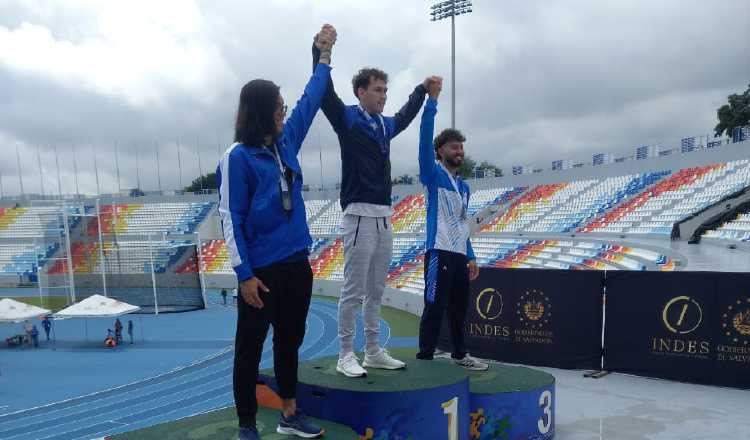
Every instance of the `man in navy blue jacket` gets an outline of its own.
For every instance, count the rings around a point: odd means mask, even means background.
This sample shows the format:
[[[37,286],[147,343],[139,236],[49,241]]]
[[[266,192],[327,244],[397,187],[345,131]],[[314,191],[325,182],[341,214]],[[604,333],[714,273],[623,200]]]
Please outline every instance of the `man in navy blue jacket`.
[[[258,436],[255,421],[257,410],[255,388],[263,345],[269,326],[273,325],[274,370],[283,407],[276,432],[310,438],[322,435],[324,431],[308,421],[296,406],[298,350],[303,341],[307,316],[312,292],[312,273],[308,258],[308,248],[312,241],[308,229],[302,192],[303,179],[297,156],[307,132],[314,119],[329,81],[331,49],[336,37],[335,29],[327,24],[315,39],[322,53],[320,61],[288,120],[284,122],[287,107],[280,95],[278,86],[267,80],[252,80],[241,91],[235,130],[235,142],[222,156],[216,173],[219,186],[219,208],[226,245],[240,285],[234,366],[234,395],[242,440],[256,440]]]
[[[337,371],[349,377],[361,377],[367,374],[363,367],[391,369],[405,368],[406,364],[391,357],[379,344],[380,310],[387,272],[392,253],[390,140],[408,127],[421,108],[430,78],[415,87],[407,102],[394,117],[382,116],[386,100],[388,76],[384,72],[373,68],[363,68],[352,79],[353,92],[359,105],[346,106],[337,95],[330,79],[321,107],[339,138],[342,163],[342,179],[340,201],[344,216],[342,223],[344,255],[344,283],[339,301],[338,326],[340,349]],[[365,338],[366,342],[364,362],[360,365],[354,352],[355,316],[363,308]],[[317,65],[320,55],[319,49],[313,45],[313,66]]]

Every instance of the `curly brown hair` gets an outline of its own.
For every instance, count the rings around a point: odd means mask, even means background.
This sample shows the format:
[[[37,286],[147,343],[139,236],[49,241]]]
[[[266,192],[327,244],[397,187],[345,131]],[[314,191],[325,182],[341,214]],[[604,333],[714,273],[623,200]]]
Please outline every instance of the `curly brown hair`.
[[[362,88],[367,89],[372,80],[381,80],[387,83],[388,81],[388,77],[387,73],[375,68],[366,67],[361,69],[352,79],[353,92],[355,97],[359,98],[357,92],[358,88]]]
[[[434,148],[438,159],[442,160],[441,156],[436,152],[439,148],[447,143],[455,141],[460,142],[465,142],[466,139],[462,132],[456,129],[449,128],[442,131],[434,140]]]

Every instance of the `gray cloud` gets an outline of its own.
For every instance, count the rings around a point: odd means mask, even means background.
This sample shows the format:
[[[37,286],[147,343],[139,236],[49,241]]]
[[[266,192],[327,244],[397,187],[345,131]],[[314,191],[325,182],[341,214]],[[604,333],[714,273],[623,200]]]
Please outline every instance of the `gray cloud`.
[[[25,191],[40,192],[36,150],[39,145],[46,193],[58,192],[53,149],[58,146],[63,192],[75,192],[71,146],[76,146],[80,191],[96,192],[92,150],[96,152],[102,193],[115,190],[114,146],[117,142],[122,188],[137,185],[135,148],[137,144],[141,187],[156,190],[155,148],[159,151],[162,188],[176,188],[179,182],[176,141],[182,145],[182,184],[186,185],[198,174],[197,140],[203,172],[214,169],[219,152],[230,143],[238,91],[245,82],[258,76],[275,80],[288,103],[296,102],[310,73],[310,41],[322,22],[336,24],[340,37],[334,52],[334,82],[341,99],[354,104],[349,80],[365,64],[380,67],[391,75],[387,113],[396,112],[414,86],[430,73],[441,74],[446,80],[437,121],[438,130],[450,124],[450,23],[429,23],[427,2],[271,2],[179,2],[150,7],[130,28],[101,26],[112,13],[104,1],[64,8],[54,1],[7,1],[0,8],[0,170],[5,194],[19,192],[15,147],[20,148]],[[477,160],[489,160],[507,169],[516,163],[548,166],[551,159],[589,160],[593,152],[629,153],[634,145],[644,143],[678,144],[680,137],[711,133],[717,109],[729,95],[747,88],[750,61],[746,55],[749,38],[744,0],[714,2],[684,1],[604,3],[584,0],[564,3],[474,0],[474,13],[457,19],[457,125],[468,135],[467,152]],[[340,163],[337,139],[322,115],[318,115],[301,152],[306,181],[316,187],[320,183],[322,151],[324,182],[329,186],[339,179]],[[392,143],[394,174],[416,173],[418,119]],[[69,65],[55,56],[61,52],[83,66]],[[40,57],[30,68],[19,53]],[[160,16],[158,7],[173,8],[169,19]],[[29,45],[23,48],[3,46],[3,41]]]

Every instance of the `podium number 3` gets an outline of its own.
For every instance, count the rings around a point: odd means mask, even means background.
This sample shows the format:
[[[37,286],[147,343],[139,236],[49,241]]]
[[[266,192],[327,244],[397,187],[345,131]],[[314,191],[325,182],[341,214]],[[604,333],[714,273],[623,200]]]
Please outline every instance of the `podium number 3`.
[[[539,419],[537,423],[540,434],[547,434],[551,428],[552,420],[552,411],[551,407],[552,403],[552,393],[548,390],[543,392],[540,396],[539,401],[539,405],[543,412],[543,416]]]
[[[448,419],[448,440],[458,440],[458,428],[457,424],[458,404],[458,397],[454,397],[454,398],[448,401],[441,404],[444,414],[446,414]]]

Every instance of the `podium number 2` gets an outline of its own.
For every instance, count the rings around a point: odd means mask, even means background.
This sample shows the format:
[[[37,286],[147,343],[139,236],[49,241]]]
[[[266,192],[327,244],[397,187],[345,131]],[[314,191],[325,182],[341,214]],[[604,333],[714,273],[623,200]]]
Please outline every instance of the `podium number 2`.
[[[441,404],[444,414],[446,414],[448,418],[448,440],[458,440],[458,428],[457,424],[458,402],[458,397],[454,397],[454,398],[448,401]]]
[[[539,401],[539,405],[543,411],[543,416],[539,419],[537,423],[540,434],[544,434],[548,433],[551,427],[552,421],[552,412],[551,408],[552,402],[552,396],[551,391],[547,390],[540,395]]]

